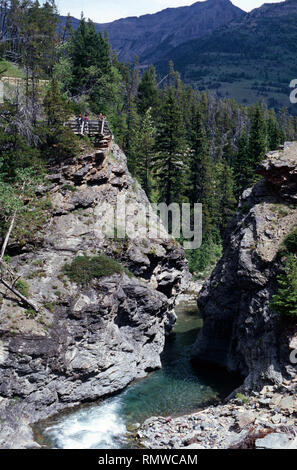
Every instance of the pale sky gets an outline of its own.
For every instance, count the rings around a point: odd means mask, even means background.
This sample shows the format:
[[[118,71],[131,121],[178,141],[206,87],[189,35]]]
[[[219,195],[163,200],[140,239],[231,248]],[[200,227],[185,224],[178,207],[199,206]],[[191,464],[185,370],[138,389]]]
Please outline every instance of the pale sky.
[[[89,18],[96,22],[102,23],[112,21],[116,19],[123,18],[130,16],[138,16],[149,13],[154,13],[169,7],[175,7],[189,5],[195,3],[195,0],[56,0],[60,14],[65,15],[69,12],[74,17],[79,18],[82,11],[83,11],[86,18]],[[263,3],[276,3],[282,0],[267,0],[267,2],[263,0],[232,0],[232,3],[237,6],[246,11],[248,11],[261,6]]]

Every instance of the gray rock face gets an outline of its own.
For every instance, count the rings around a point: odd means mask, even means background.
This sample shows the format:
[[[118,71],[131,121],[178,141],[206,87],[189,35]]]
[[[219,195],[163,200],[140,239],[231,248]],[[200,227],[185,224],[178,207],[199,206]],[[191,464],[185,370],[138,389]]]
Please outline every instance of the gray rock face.
[[[139,206],[148,204],[147,197],[128,172],[124,155],[114,143],[109,151],[98,151],[54,168],[50,189],[43,197],[49,197],[52,203],[51,214],[42,234],[38,234],[40,246],[33,251],[30,243],[19,248],[12,239],[9,249],[20,253],[12,258],[11,265],[29,285],[30,299],[41,309],[37,315],[29,311],[1,287],[0,329],[0,447],[35,447],[29,423],[34,423],[68,407],[99,398],[121,390],[132,381],[161,366],[160,355],[164,346],[165,331],[176,321],[173,310],[175,298],[190,277],[182,248],[168,238],[146,239],[139,237],[119,239],[108,238],[103,230],[103,206],[107,201],[112,207],[121,193]],[[117,260],[138,277],[131,277],[124,273],[94,280],[84,287],[69,280],[63,273],[63,266],[70,263],[77,255],[94,256],[103,253]]]
[[[263,381],[281,384],[284,378],[290,380],[296,376],[296,366],[290,363],[290,343],[296,332],[296,323],[286,322],[270,309],[270,300],[277,287],[276,277],[279,272],[278,252],[283,241],[297,224],[297,207],[283,198],[286,180],[292,190],[293,175],[297,167],[297,144],[295,143],[283,151],[277,152],[275,162],[272,155],[268,156],[269,160],[261,165],[262,170],[266,168],[265,173],[266,181],[262,181],[243,193],[238,210],[229,227],[224,246],[223,256],[212,274],[203,287],[198,302],[204,318],[204,326],[198,337],[193,350],[193,356],[203,361],[216,363],[243,374],[246,378],[245,386],[251,389],[260,387]],[[271,184],[269,167],[274,172],[281,157],[283,172],[280,186]],[[287,177],[283,176],[287,167]]]
[[[266,437],[259,439],[256,440],[255,444],[256,448],[261,449],[283,449],[290,448],[290,445],[292,441],[290,440],[288,435],[284,433],[271,433],[266,436]]]

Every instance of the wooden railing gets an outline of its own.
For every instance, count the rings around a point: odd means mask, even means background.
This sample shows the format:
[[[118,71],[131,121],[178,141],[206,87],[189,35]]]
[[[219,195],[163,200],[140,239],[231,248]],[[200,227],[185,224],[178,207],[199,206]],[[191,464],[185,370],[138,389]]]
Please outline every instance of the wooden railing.
[[[97,136],[106,137],[112,135],[108,123],[106,119],[90,120],[86,121],[83,119],[81,123],[77,120],[71,120],[64,123],[64,125],[72,130],[75,134],[80,135],[89,135],[90,137]]]

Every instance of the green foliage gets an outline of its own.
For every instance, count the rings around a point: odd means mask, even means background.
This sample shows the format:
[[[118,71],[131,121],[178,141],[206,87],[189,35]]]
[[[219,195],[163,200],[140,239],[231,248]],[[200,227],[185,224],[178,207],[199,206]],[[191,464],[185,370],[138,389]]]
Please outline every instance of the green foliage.
[[[255,11],[249,19],[244,16],[241,20],[233,21],[228,25],[213,32],[205,37],[187,42],[173,49],[170,55],[183,78],[200,90],[213,89],[221,96],[229,96],[235,99],[240,104],[254,104],[260,97],[264,97],[267,104],[280,110],[282,106],[289,106],[288,94],[289,96],[288,86],[293,77],[297,76],[297,68],[295,60],[295,46],[297,39],[296,28],[297,16],[295,7],[289,7],[296,0],[288,0],[281,6],[282,14],[278,13],[279,6],[270,5],[265,12],[257,14]],[[159,68],[160,72],[165,74],[166,64],[161,63]],[[290,107],[294,113],[295,104]],[[283,64],[291,64],[285,68]]]
[[[270,306],[273,310],[281,315],[288,317],[297,317],[297,262],[296,257],[291,253],[286,259],[283,269],[284,269],[284,273],[278,276],[278,290],[276,294],[272,298]]]
[[[248,403],[249,405],[250,400],[251,399],[247,396],[241,393],[236,393],[235,396],[235,398],[241,400],[243,404],[247,405]]]
[[[25,138],[18,134],[17,129],[12,125],[10,127],[8,122],[6,129],[0,127],[0,170],[2,175],[6,180],[15,178],[18,169],[41,165],[40,158],[40,154],[38,150],[27,143]]]
[[[70,18],[57,41],[57,12],[53,2],[40,5],[34,1],[15,0],[10,16],[10,25],[20,31],[20,38],[12,42],[7,40],[7,51],[20,55],[25,74],[25,107],[30,122],[22,126],[17,111],[5,104],[0,123],[0,221],[3,236],[14,210],[19,213],[12,237],[17,243],[36,243],[30,232],[40,235],[47,220],[49,208],[44,199],[37,200],[34,190],[37,181],[31,180],[31,193],[26,186],[26,205],[21,197],[18,172],[29,169],[40,176],[43,168],[55,160],[62,161],[92,147],[88,139],[77,138],[63,124],[73,113],[88,112],[91,119],[100,112],[106,115],[113,133],[127,155],[129,169],[141,184],[152,202],[203,203],[203,244],[200,249],[189,252],[190,267],[193,272],[205,272],[218,258],[225,229],[236,207],[236,200],[245,189],[255,182],[255,168],[267,150],[273,149],[285,140],[293,140],[297,134],[297,122],[285,109],[276,113],[261,102],[251,107],[240,105],[231,99],[220,99],[207,92],[201,92],[183,84],[171,61],[160,79],[152,65],[142,73],[136,61],[134,66],[121,64],[110,48],[107,37],[97,33],[92,22],[82,18],[76,32],[71,29]],[[226,35],[216,32],[223,41],[214,43],[211,38],[202,40],[210,49],[227,48],[224,52],[234,62],[241,58],[241,52],[236,49],[236,59],[234,59],[234,44]],[[217,59],[190,48],[193,55],[200,58],[196,69],[202,83]],[[39,78],[49,78],[49,84],[44,87],[42,101]],[[179,67],[183,68],[189,45],[185,45]],[[233,80],[232,70],[224,71],[226,80]],[[38,122],[41,102],[43,106],[42,122]],[[253,49],[248,46],[248,54],[254,54]],[[223,77],[213,76],[215,81]],[[74,190],[65,186],[65,190]],[[213,87],[213,80],[208,83]]]
[[[284,239],[283,249],[281,249],[279,255],[284,258],[282,272],[278,277],[278,289],[275,295],[273,295],[270,305],[271,308],[282,316],[291,317],[297,317],[297,227]]]
[[[93,88],[97,89],[100,85],[97,85],[97,80],[104,75],[110,72],[110,53],[108,41],[101,34],[97,34],[94,25],[90,20],[87,23],[82,15],[82,17],[79,26],[73,35],[71,46],[71,57],[73,69],[73,76],[72,91],[77,94]]]
[[[141,79],[138,89],[137,94],[138,110],[141,115],[145,114],[149,108],[154,108],[157,106],[159,99],[157,85],[156,74],[155,69],[152,65],[148,70],[145,71]]]
[[[177,100],[174,89],[170,88],[162,103],[160,115],[160,121],[158,127],[156,139],[156,153],[153,159],[153,171],[159,186],[160,194],[160,200],[169,204],[172,202],[178,202],[181,200],[182,180],[186,150],[185,139],[185,131],[182,113]]]
[[[248,148],[249,152],[249,157],[250,163],[249,170],[253,171],[256,165],[264,158],[265,154],[268,149],[267,138],[267,131],[265,117],[264,115],[265,111],[262,103],[257,105],[252,111],[251,126]],[[253,174],[250,174],[251,178],[253,177]]]
[[[18,214],[18,219],[21,223],[16,223],[11,237],[13,241],[19,245],[24,246],[29,243],[34,246],[41,242],[42,238],[41,234],[44,230],[49,220],[50,208],[50,202],[46,199],[40,199],[35,197],[25,206],[25,210],[20,211]]]
[[[207,268],[215,266],[222,254],[222,245],[215,242],[211,239],[205,239],[199,249],[186,251],[186,255],[189,262],[189,268],[191,273],[200,274],[203,278],[206,273]]]
[[[63,269],[64,274],[68,276],[70,280],[79,284],[85,285],[96,279],[107,276],[110,276],[114,274],[122,274],[125,272],[125,268],[118,262],[104,255],[92,257],[86,256],[80,256],[75,258],[70,265],[66,264]]]
[[[136,167],[135,172],[140,182],[142,187],[146,193],[149,199],[151,198],[152,186],[152,160],[154,153],[155,146],[156,128],[155,128],[151,112],[151,108],[148,108],[145,113],[142,121],[140,127],[137,138],[136,155]]]
[[[46,303],[45,302],[44,307],[52,313],[54,313],[55,307],[53,303]]]
[[[286,248],[288,252],[292,254],[297,253],[297,228],[296,228],[287,236],[284,242]]]
[[[24,73],[22,69],[16,66],[16,65],[9,61],[3,59],[1,60],[0,61],[0,74],[1,76],[1,71],[3,71],[3,75],[7,77],[18,78],[22,78],[24,77]]]
[[[24,280],[23,279],[19,279],[15,284],[15,288],[25,297],[28,298],[29,296],[29,287],[28,283]]]

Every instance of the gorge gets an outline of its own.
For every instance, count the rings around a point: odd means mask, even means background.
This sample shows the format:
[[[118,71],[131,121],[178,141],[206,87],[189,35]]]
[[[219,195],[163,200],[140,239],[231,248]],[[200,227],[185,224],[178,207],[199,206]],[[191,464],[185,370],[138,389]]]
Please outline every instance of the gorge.
[[[161,78],[154,67],[121,63],[105,35],[97,32],[95,24],[82,17],[73,31],[68,22],[62,31],[55,2],[41,3],[31,0],[0,0],[0,75],[5,85],[0,117],[0,449],[84,448],[215,449],[296,448],[297,262],[297,120],[293,109],[284,109],[251,95],[245,103],[226,97],[205,78],[211,90],[199,89],[183,82],[172,61]],[[267,80],[270,65],[280,58],[294,70],[295,30],[296,0],[265,6],[244,16],[227,0],[209,0],[181,10],[170,9],[149,19],[173,18],[164,35],[165,45],[177,44],[175,51],[194,58],[192,47],[198,40],[209,68],[213,62],[217,75],[232,84],[234,78],[247,79],[241,72],[226,75],[230,60],[248,60],[247,68]],[[203,226],[189,209],[181,224],[175,224],[173,211],[195,208],[198,204]],[[198,11],[203,21],[192,28],[193,42],[179,43]],[[258,54],[264,36],[266,60],[255,69],[254,43]],[[288,78],[276,70],[275,80],[268,86],[280,90]],[[239,33],[247,47],[240,57],[232,41]],[[159,204],[172,211],[167,224],[155,209]],[[194,227],[202,246],[187,245]],[[162,38],[157,34],[153,47],[162,57]],[[178,228],[172,237],[168,228],[172,225]],[[135,46],[128,43],[127,54]],[[254,87],[263,91],[262,82]]]
[[[127,169],[124,155],[113,142],[110,147],[55,168],[49,178],[51,182],[48,190],[53,204],[51,224],[45,228],[41,251],[31,252],[29,247],[14,256],[11,263],[30,284],[30,293],[35,302],[45,308],[33,318],[28,318],[26,310],[3,291],[1,326],[1,447],[37,447],[51,442],[58,447],[94,447],[110,448],[135,445],[133,439],[127,443],[127,429],[159,412],[174,424],[175,416],[192,412],[231,393],[243,381],[228,374],[225,369],[210,369],[205,363],[215,362],[246,377],[244,384],[238,389],[246,393],[255,392],[268,384],[294,395],[296,384],[296,366],[290,363],[289,355],[296,342],[296,324],[283,322],[269,310],[269,300],[275,288],[277,265],[274,261],[281,244],[296,225],[296,144],[286,144],[285,149],[271,153],[258,170],[266,178],[242,195],[238,211],[231,222],[222,259],[202,288],[198,301],[204,320],[203,326],[190,294],[190,313],[183,301],[177,309],[179,319],[174,336],[169,336],[162,358],[163,369],[142,379],[149,372],[160,367],[160,355],[164,347],[165,329],[170,330],[175,321],[173,310],[175,299],[189,288],[190,278],[183,252],[176,243],[151,239],[148,244],[138,240],[117,241],[99,237],[100,222],[95,215],[101,198],[113,201],[118,191],[124,191],[138,202],[147,203],[146,196],[134,183]],[[78,255],[93,256],[97,250],[122,261],[137,278],[124,272],[92,281],[90,285],[83,288],[61,275],[61,266]],[[79,404],[97,401],[123,389],[134,379],[138,380],[121,394],[61,418],[48,418]],[[190,366],[190,350],[200,329],[193,351],[194,361]],[[180,439],[171,438],[169,447],[182,445]],[[35,440],[31,427],[35,422],[39,445]],[[140,436],[146,435],[146,421],[143,431],[138,431]],[[158,390],[160,395],[150,403],[150,396],[154,397]],[[297,409],[294,400],[291,405],[294,414]],[[235,287],[231,275],[239,284]],[[13,321],[8,313],[14,311]],[[149,429],[155,429],[153,420]]]

